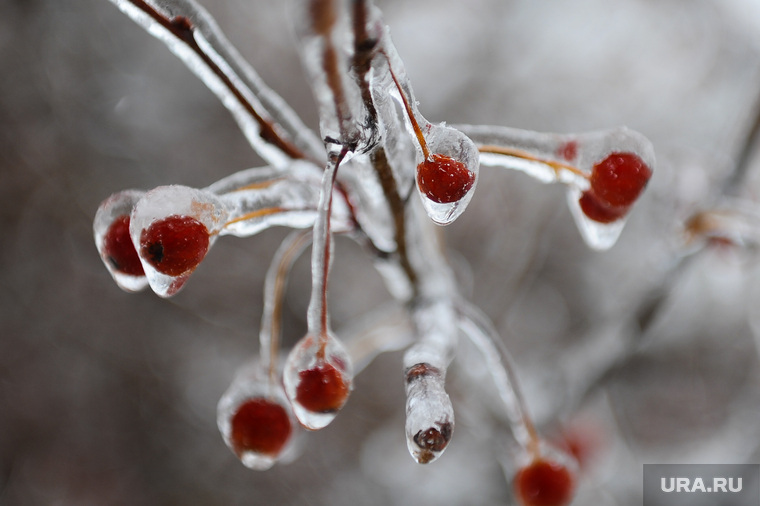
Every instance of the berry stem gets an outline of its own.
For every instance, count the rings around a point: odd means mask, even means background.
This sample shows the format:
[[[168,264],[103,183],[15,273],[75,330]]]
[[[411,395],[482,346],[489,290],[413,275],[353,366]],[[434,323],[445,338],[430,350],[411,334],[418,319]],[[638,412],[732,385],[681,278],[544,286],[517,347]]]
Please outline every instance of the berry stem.
[[[462,301],[459,306],[459,326],[462,331],[478,349],[484,357],[486,365],[501,397],[515,439],[526,451],[532,458],[538,458],[540,454],[539,449],[540,439],[534,423],[529,415],[526,404],[518,383],[511,356],[504,346],[498,333],[491,323],[479,310],[469,303]]]
[[[328,341],[327,287],[331,257],[331,226],[332,194],[338,168],[344,158],[349,151],[349,146],[343,146],[339,154],[328,161],[323,177],[318,213],[314,226],[314,234],[312,260],[312,291],[308,313],[308,330],[311,335],[319,336],[319,348],[317,352],[317,359],[324,359],[325,347]]]
[[[425,160],[431,160],[431,154],[429,150],[422,131],[416,119],[410,103],[403,90],[400,83],[391,66],[391,61],[387,54],[383,50],[383,53],[387,60],[389,72],[398,90],[402,100],[413,129],[417,138]]]
[[[290,210],[282,207],[270,207],[256,210],[236,217],[226,222],[223,228],[225,228],[233,224],[255,218],[283,212]],[[220,231],[215,232],[217,235]]]
[[[277,361],[281,333],[282,307],[288,276],[295,260],[302,252],[308,243],[311,237],[310,231],[293,231],[283,242],[278,249],[273,258],[267,273],[264,290],[264,308],[259,338],[261,367],[268,372],[269,389],[270,395],[273,391],[273,386],[277,384]]]
[[[482,153],[490,153],[516,157],[522,159],[541,163],[546,165],[553,169],[558,178],[563,169],[588,180],[590,176],[574,166],[551,160],[536,157],[525,151],[496,145],[479,145],[478,150]]]

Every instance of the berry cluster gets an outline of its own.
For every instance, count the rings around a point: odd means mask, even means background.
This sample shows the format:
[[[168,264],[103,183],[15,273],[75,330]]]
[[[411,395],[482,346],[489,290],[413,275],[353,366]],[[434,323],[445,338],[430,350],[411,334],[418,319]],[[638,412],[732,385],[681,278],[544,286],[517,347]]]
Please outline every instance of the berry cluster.
[[[545,182],[567,183],[574,217],[590,246],[601,249],[612,246],[628,213],[652,175],[653,154],[647,139],[627,130],[561,136],[494,127],[432,125],[419,113],[410,82],[378,10],[367,0],[355,1],[350,11],[328,1],[301,2],[299,34],[306,66],[319,108],[321,136],[309,130],[274,92],[266,87],[220,33],[205,11],[183,0],[112,0],[152,33],[158,35],[219,95],[268,166],[236,173],[202,190],[179,186],[160,187],[148,192],[132,190],[118,193],[103,202],[94,219],[95,241],[102,259],[119,286],[132,292],[149,286],[162,298],[176,295],[221,235],[251,236],[274,225],[313,231],[292,233],[279,249],[268,271],[258,354],[242,368],[217,406],[217,421],[225,443],[251,469],[266,469],[291,454],[301,429],[318,430],[329,424],[346,403],[352,389],[355,358],[330,328],[327,305],[333,233],[344,233],[366,248],[391,292],[406,310],[401,320],[409,330],[404,358],[407,444],[412,457],[422,464],[434,461],[445,451],[454,433],[454,407],[445,389],[446,370],[454,357],[460,336],[465,336],[479,348],[498,391],[514,437],[527,461],[512,478],[516,497],[525,506],[562,506],[571,502],[576,486],[575,468],[561,452],[543,452],[543,443],[527,411],[510,359],[492,325],[461,296],[454,274],[429,224],[449,225],[465,210],[476,188],[481,163],[525,171]],[[312,291],[307,315],[308,331],[281,361],[279,343],[284,286],[293,261],[312,242]],[[392,347],[393,335],[371,338],[358,334],[350,341],[369,358]],[[408,197],[415,188],[425,213],[416,212]]]

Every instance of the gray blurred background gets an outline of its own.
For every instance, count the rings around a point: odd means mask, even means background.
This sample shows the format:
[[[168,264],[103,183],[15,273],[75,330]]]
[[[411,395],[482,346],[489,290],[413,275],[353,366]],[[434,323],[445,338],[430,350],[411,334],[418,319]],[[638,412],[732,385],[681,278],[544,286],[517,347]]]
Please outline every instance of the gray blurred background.
[[[176,504],[485,505],[510,503],[508,432],[489,408],[492,394],[465,344],[448,377],[459,425],[443,459],[428,466],[414,465],[403,440],[404,401],[400,353],[383,355],[359,376],[351,402],[331,426],[307,437],[301,458],[261,474],[244,468],[224,445],[216,428],[216,403],[237,368],[256,350],[264,272],[285,230],[271,230],[251,239],[220,240],[181,294],[167,302],[147,292],[130,296],[117,288],[102,265],[92,240],[92,219],[99,203],[114,191],[173,183],[202,187],[230,173],[260,164],[222,105],[167,50],[105,0],[1,0],[0,5],[0,395],[0,503],[4,505],[171,505]],[[666,275],[676,258],[683,222],[695,209],[712,204],[722,179],[733,169],[757,110],[760,93],[760,0],[475,0],[470,2],[378,0],[414,85],[421,111],[432,121],[503,125],[542,131],[577,132],[626,125],[644,133],[654,144],[659,161],[650,190],[634,213],[619,243],[608,253],[594,253],[584,246],[568,214],[562,187],[541,185],[523,175],[483,169],[479,190],[464,217],[444,231],[465,291],[494,321],[515,356],[529,404],[548,435],[560,424],[590,428],[598,438],[596,456],[584,473],[577,504],[640,505],[642,462],[758,462],[760,439],[757,337],[758,269],[754,255],[724,248],[703,253],[672,278]],[[316,125],[315,109],[299,63],[286,5],[265,1],[209,0],[203,2],[258,72],[311,125]],[[389,297],[367,258],[356,245],[339,239],[333,278],[333,321],[338,330]],[[583,403],[575,398],[598,366],[601,375],[625,337],[632,314],[652,292],[662,297],[644,346],[599,380]],[[285,344],[302,337],[309,285],[307,257],[297,264],[288,293]],[[755,200],[759,189],[752,156],[740,195]]]

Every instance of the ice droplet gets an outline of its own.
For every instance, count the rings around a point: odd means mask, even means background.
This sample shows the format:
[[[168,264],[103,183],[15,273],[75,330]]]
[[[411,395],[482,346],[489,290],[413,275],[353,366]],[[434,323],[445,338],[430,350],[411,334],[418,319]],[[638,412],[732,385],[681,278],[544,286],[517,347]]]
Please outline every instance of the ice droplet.
[[[172,185],[159,187],[145,194],[135,205],[131,215],[130,234],[137,249],[150,286],[156,294],[162,297],[171,297],[179,291],[215,241],[219,232],[226,222],[228,212],[223,203],[212,193],[183,186]]]
[[[626,217],[624,216],[616,220],[609,223],[604,223],[590,219],[582,209],[579,203],[583,193],[577,187],[568,187],[567,192],[568,205],[577,227],[587,245],[592,249],[599,251],[603,251],[612,247],[617,241],[626,223]]]
[[[106,267],[119,287],[127,292],[134,292],[142,290],[148,286],[148,282],[133,243],[129,234],[129,228],[130,216],[135,204],[146,192],[139,190],[126,190],[112,195],[101,203],[96,213],[93,224],[93,229],[96,246]]]
[[[448,225],[458,218],[465,210],[475,191],[479,169],[479,154],[476,146],[469,138],[457,130],[443,125],[429,125],[424,136],[433,159],[422,161],[417,168],[417,190],[428,216],[438,225]],[[423,187],[422,171],[426,164],[432,164],[440,168],[432,175],[433,181],[427,183],[427,188]]]
[[[334,335],[329,334],[319,337],[308,334],[293,347],[286,361],[283,376],[285,390],[296,416],[303,426],[311,430],[318,430],[328,425],[335,417],[347,400],[352,387],[353,367],[347,351],[341,342]]]
[[[252,360],[238,371],[235,378],[220,400],[217,407],[217,424],[225,443],[238,457],[246,467],[256,470],[265,470],[270,468],[278,461],[291,458],[297,453],[298,425],[282,387],[278,384],[270,384],[267,379],[267,372],[258,360]]]

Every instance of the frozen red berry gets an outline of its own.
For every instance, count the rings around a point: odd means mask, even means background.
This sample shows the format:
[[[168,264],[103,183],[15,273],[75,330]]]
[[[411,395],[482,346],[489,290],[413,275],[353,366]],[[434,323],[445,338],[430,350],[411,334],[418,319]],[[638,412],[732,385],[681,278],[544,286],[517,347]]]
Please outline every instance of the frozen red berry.
[[[453,158],[439,154],[434,154],[417,166],[417,183],[420,190],[431,201],[442,204],[454,203],[462,199],[473,186],[476,176],[461,162]]]
[[[128,275],[135,276],[144,276],[145,274],[137,252],[131,239],[129,231],[130,219],[129,215],[123,215],[116,218],[107,230],[103,238],[103,251],[108,261],[115,271]]]
[[[286,445],[292,433],[292,427],[288,414],[282,405],[263,398],[255,398],[245,402],[238,407],[231,420],[231,433],[230,437],[234,451],[240,456],[246,452],[250,452],[273,457],[278,455]]]
[[[186,216],[173,215],[154,222],[148,228],[143,230],[140,239],[140,255],[159,272],[171,276],[178,276],[193,270],[206,255],[209,245],[209,233],[205,225],[192,217]]]
[[[629,206],[617,207],[610,207],[599,201],[595,195],[589,191],[585,191],[579,200],[580,208],[587,217],[599,223],[608,224],[618,220],[627,214],[630,208]]]
[[[646,186],[652,174],[651,169],[636,155],[632,153],[615,153],[610,154],[603,160],[593,166],[591,175],[589,179],[590,188],[584,192],[579,200],[579,205],[586,216],[592,220],[606,224],[611,223],[618,220],[627,214]]]
[[[328,413],[337,411],[345,404],[351,388],[344,379],[340,371],[328,363],[321,363],[315,367],[299,372],[299,380],[296,390],[296,400],[304,409],[316,413]]]
[[[590,181],[590,190],[599,202],[611,207],[630,207],[637,199],[647,184],[652,174],[651,169],[635,154],[626,152],[620,153],[615,152],[610,154],[603,160],[593,166]]]
[[[519,502],[524,506],[564,506],[570,503],[573,497],[575,488],[575,479],[572,473],[566,466],[554,461],[539,458],[534,460],[528,465],[520,469],[517,473],[514,480],[514,489]]]

